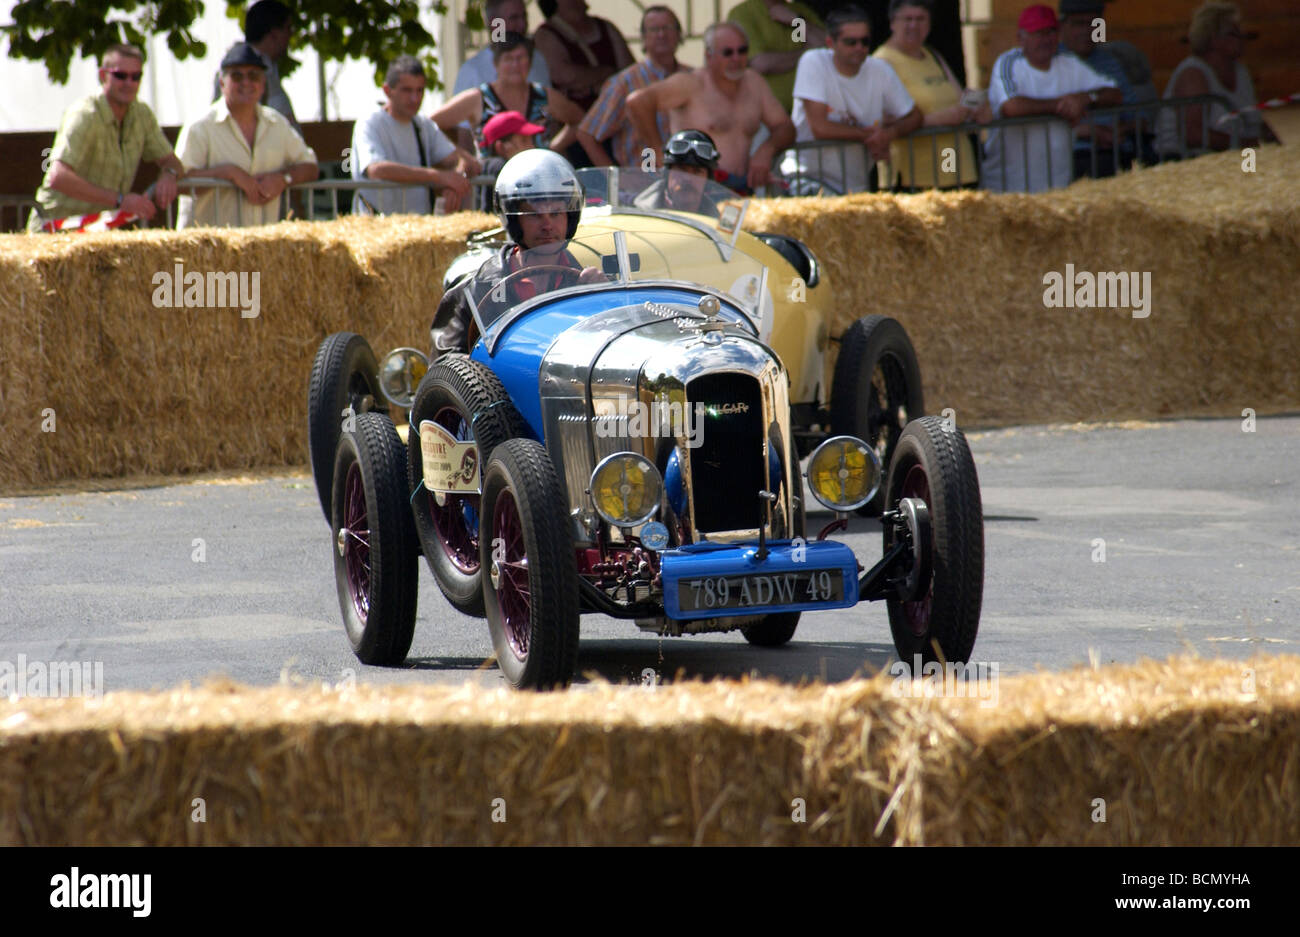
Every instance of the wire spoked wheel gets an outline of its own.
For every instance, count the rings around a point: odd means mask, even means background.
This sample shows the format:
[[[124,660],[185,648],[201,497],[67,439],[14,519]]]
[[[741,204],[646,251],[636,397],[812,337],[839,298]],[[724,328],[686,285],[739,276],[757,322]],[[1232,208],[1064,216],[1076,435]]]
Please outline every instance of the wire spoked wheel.
[[[498,446],[484,473],[480,546],[481,565],[486,571],[484,582],[485,611],[498,665],[505,677],[514,687],[544,689],[568,685],[576,665],[579,630],[578,573],[563,491],[545,448],[532,440],[512,439]]]
[[[496,501],[492,523],[495,542],[493,547],[490,574],[492,587],[496,592],[504,630],[510,649],[520,661],[526,661],[529,653],[531,613],[531,595],[529,583],[529,567],[518,508],[513,495],[509,490],[503,490]]]
[[[478,494],[433,493],[427,500],[430,517],[436,531],[439,544],[454,567],[468,576],[476,576],[480,568],[478,539],[479,531],[478,511],[480,498]],[[460,442],[472,439],[468,423],[456,409],[446,406],[434,416],[433,421],[446,429]]]
[[[342,432],[333,468],[332,514],[335,580],[345,631],[356,655],[364,664],[397,665],[405,659],[413,638],[417,601],[417,551],[410,511],[407,506],[406,451],[391,421],[383,414],[369,413],[358,415],[355,429]]]
[[[475,473],[481,478],[481,469],[501,442],[526,432],[525,424],[494,373],[464,354],[446,354],[437,359],[423,378],[413,399],[408,437],[408,466],[412,511],[419,540],[431,571],[448,603],[467,615],[484,615],[483,579],[480,553],[481,493],[429,491],[424,478],[421,426],[429,421],[460,442],[474,442]]]

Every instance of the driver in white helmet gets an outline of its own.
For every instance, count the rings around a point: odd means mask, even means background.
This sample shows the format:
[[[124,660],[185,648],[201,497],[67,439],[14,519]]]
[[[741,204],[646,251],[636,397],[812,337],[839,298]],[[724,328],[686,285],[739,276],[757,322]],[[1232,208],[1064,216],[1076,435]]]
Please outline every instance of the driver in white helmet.
[[[539,270],[535,277],[513,278],[507,286],[509,304],[517,303],[572,283],[605,283],[606,277],[597,267],[583,267],[565,247],[576,232],[584,201],[584,192],[570,164],[561,155],[545,149],[531,149],[515,155],[502,168],[495,185],[494,200],[509,242],[494,256],[485,261],[478,271],[447,291],[438,305],[431,329],[433,358],[450,351],[468,352],[467,329],[472,316],[468,296],[481,297],[489,295],[495,284],[529,267],[569,268],[574,272],[568,275],[562,270]]]

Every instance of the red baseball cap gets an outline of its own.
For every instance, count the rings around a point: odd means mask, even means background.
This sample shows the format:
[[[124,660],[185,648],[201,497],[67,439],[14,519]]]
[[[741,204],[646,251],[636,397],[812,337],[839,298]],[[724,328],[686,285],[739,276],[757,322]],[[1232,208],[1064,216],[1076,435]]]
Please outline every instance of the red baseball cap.
[[[1047,5],[1039,4],[1030,6],[1023,10],[1018,19],[1018,29],[1027,32],[1037,32],[1042,30],[1058,28],[1059,24],[1055,11]]]
[[[483,140],[489,147],[499,140],[517,133],[532,135],[545,132],[545,127],[527,122],[523,115],[517,111],[507,111],[496,114],[483,127]]]

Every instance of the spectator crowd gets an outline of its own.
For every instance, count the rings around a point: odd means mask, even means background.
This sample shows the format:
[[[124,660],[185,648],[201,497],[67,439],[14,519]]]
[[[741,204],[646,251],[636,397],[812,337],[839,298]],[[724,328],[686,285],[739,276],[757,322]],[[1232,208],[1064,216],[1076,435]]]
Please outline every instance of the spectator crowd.
[[[693,70],[677,59],[685,35],[677,14],[664,4],[645,7],[639,26],[640,62],[612,22],[591,14],[586,0],[541,0],[544,21],[531,34],[524,0],[487,0],[483,11],[491,42],[462,65],[446,103],[421,114],[428,77],[419,59],[404,55],[386,65],[379,108],[355,122],[351,147],[354,213],[443,212],[490,208],[482,195],[510,156],[535,147],[562,153],[574,167],[617,165],[653,171],[675,161],[744,195],[762,187],[798,194],[964,187],[1036,192],[1145,163],[1277,139],[1256,110],[1252,79],[1242,60],[1249,39],[1236,4],[1208,0],[1193,13],[1187,36],[1190,51],[1159,95],[1146,56],[1131,43],[1104,39],[1104,0],[1069,0],[1029,6],[1018,17],[1016,46],[997,56],[986,91],[969,88],[930,42],[933,0],[891,0],[887,10],[889,35],[878,41],[868,10],[850,4],[824,15],[798,0],[743,0],[703,32],[703,65]],[[244,39],[224,53],[209,110],[182,128],[174,150],[138,94],[145,57],[135,46],[115,45],[101,57],[100,92],[69,109],[63,117],[28,227],[31,231],[73,229],[93,218],[110,227],[131,219],[151,220],[178,200],[177,226],[264,224],[283,217],[285,188],[318,179],[318,158],[305,141],[277,69],[293,35],[293,11],[278,0],[259,0],[247,10]],[[160,166],[160,180],[141,194],[130,189],[142,159]],[[1228,102],[1167,106],[1162,102],[1206,95]],[[184,194],[186,181],[201,179],[229,183]]]

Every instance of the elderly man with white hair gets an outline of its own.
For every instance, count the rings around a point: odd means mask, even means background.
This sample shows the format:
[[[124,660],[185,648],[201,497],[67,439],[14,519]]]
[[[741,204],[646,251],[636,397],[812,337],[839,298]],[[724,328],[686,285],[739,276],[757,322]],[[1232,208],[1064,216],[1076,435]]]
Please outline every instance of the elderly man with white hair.
[[[663,166],[663,139],[655,119],[659,111],[668,111],[671,133],[692,129],[705,131],[716,143],[720,182],[743,194],[771,182],[771,168],[775,155],[795,141],[795,126],[761,75],[748,66],[748,39],[743,29],[730,21],[711,25],[705,32],[705,65],[696,71],[678,73],[629,95],[625,106],[638,135],[653,147],[656,167]],[[751,145],[761,125],[766,127],[771,135],[750,154]]]

